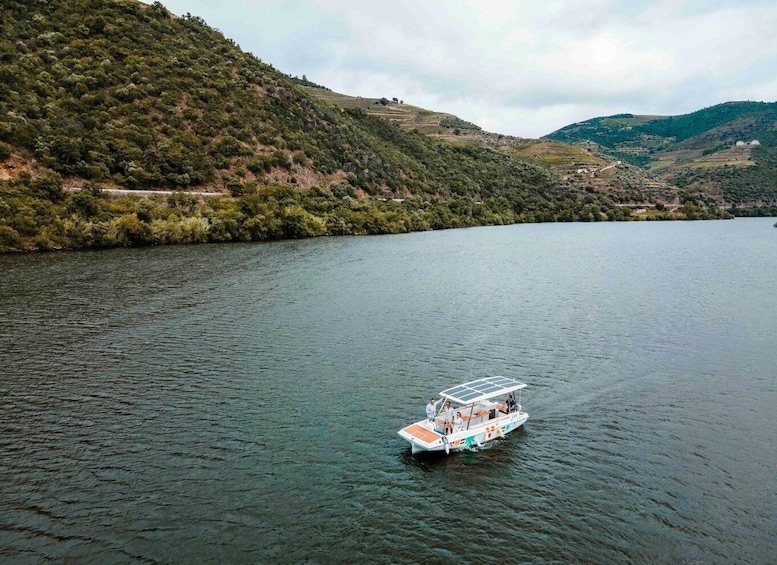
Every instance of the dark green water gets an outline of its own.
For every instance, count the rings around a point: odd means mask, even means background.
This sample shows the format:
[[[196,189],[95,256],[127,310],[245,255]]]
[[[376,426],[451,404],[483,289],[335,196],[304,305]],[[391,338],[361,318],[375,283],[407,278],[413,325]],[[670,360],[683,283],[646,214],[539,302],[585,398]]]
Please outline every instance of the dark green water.
[[[380,237],[320,239],[264,245],[201,246],[0,257],[0,561],[6,563],[72,562],[77,563],[313,563],[704,562],[771,563],[777,553],[777,233],[770,218],[719,222],[526,225]],[[507,374],[529,383],[521,402],[531,418],[523,429],[483,449],[445,457],[414,457],[395,431],[422,416],[428,397],[456,383],[490,374]]]

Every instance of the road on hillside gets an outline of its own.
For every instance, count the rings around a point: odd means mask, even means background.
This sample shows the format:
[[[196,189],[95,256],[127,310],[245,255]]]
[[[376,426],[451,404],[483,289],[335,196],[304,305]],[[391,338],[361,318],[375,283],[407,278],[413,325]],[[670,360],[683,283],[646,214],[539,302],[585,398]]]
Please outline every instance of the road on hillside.
[[[150,190],[134,190],[128,189],[102,188],[101,191],[104,192],[116,194],[137,195],[143,196],[162,195],[169,195],[178,193],[199,196],[203,196],[222,197],[227,195],[225,193],[217,192],[185,191]],[[83,188],[75,186],[71,186],[69,187],[64,187],[65,190],[74,191],[79,191]]]

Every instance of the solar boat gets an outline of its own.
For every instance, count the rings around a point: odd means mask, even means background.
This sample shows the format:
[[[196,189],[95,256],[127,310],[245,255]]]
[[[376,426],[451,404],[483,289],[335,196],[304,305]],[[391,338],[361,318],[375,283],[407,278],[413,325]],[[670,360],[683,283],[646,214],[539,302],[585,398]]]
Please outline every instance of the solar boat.
[[[435,403],[435,415],[407,426],[398,431],[399,435],[411,444],[412,453],[460,451],[474,447],[479,447],[516,429],[525,423],[529,417],[520,404],[521,392],[527,385],[514,379],[502,375],[477,379],[445,390],[440,393],[440,400]],[[454,415],[454,421],[449,420],[448,401]],[[517,392],[518,400],[514,399]]]

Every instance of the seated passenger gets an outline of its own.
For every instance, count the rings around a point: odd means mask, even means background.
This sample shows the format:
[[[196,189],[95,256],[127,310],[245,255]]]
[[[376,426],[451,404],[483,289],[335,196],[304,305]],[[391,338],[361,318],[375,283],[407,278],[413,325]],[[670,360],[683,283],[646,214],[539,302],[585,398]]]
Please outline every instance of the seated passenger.
[[[454,431],[456,432],[465,430],[464,429],[464,422],[462,417],[461,412],[457,412],[457,413],[454,419]]]

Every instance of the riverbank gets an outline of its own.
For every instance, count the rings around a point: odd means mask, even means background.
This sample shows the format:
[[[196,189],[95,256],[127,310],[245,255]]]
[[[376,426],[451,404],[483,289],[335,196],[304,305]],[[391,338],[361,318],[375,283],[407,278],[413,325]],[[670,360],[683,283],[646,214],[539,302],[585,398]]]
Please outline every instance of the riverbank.
[[[138,191],[87,185],[80,189],[65,188],[58,174],[48,173],[39,177],[24,176],[14,181],[0,181],[0,252],[38,251],[155,245],[263,241],[339,235],[366,235],[391,234],[468,227],[525,223],[709,219],[732,218],[714,200],[691,195],[675,210],[646,209],[640,214],[601,195],[548,197],[532,190],[512,190],[477,199],[465,194],[444,199],[434,195],[408,195],[401,199],[365,198],[351,185],[333,184],[326,188],[314,187],[304,190],[288,186],[267,186],[237,196],[220,193],[172,191]]]

